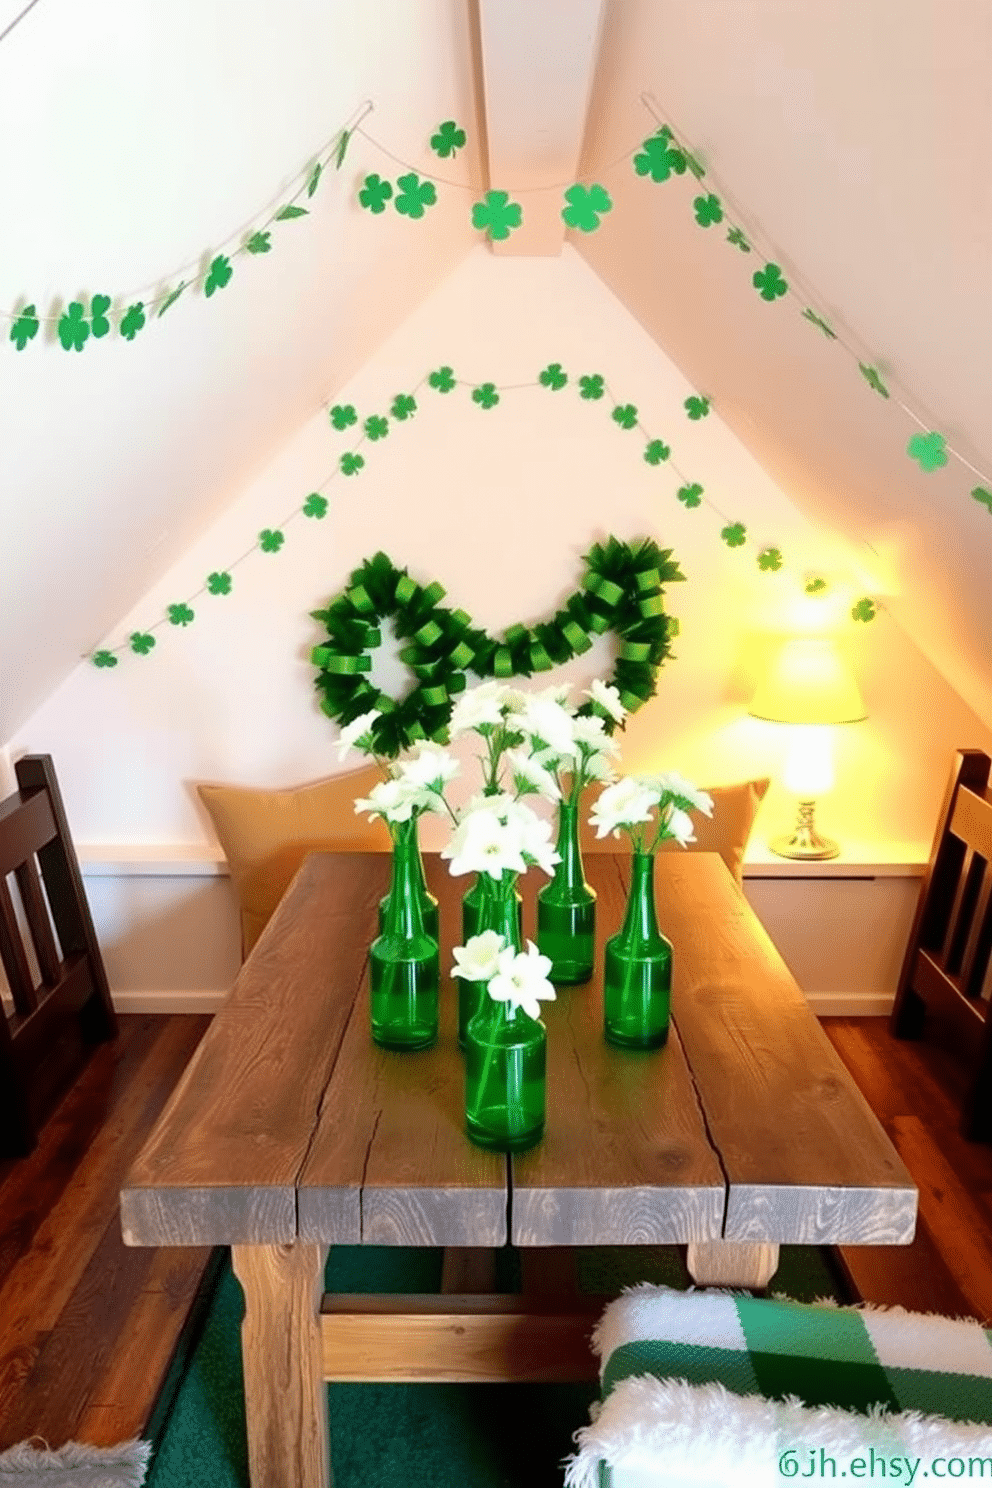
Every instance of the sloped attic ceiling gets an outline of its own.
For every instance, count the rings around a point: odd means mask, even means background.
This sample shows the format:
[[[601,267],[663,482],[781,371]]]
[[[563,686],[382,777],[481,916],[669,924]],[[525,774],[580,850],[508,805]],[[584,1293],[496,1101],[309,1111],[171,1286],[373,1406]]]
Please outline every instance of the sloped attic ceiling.
[[[992,724],[992,602],[988,599],[992,514],[968,495],[980,477],[956,461],[925,475],[904,453],[913,427],[900,400],[985,473],[992,467],[986,349],[992,332],[992,183],[985,167],[992,141],[992,18],[981,0],[605,0],[582,170],[609,188],[615,205],[597,233],[570,235],[591,265],[720,411],[777,482],[811,514],[865,545],[865,573],[892,614],[981,716]],[[458,168],[484,190],[487,159],[512,135],[512,165],[534,180],[556,115],[576,108],[575,57],[588,59],[591,4],[556,0],[557,32],[540,36],[547,83],[518,85],[535,33],[515,24],[480,59],[475,0],[288,0],[276,10],[261,0],[177,0],[167,8],[108,0],[82,11],[68,0],[40,0],[0,44],[0,177],[9,213],[0,270],[0,311],[15,312],[33,298],[42,313],[98,291],[159,293],[180,265],[192,269],[294,186],[293,175],[371,98],[376,136],[405,159],[426,160],[425,142],[441,118],[460,118],[471,136]],[[62,351],[51,326],[22,354],[0,345],[0,594],[0,741],[11,733],[277,449],[477,242],[463,192],[442,193],[424,229],[361,212],[346,168],[322,187],[301,232],[288,223],[272,259],[238,259],[235,284],[206,307],[194,289],[132,347],[111,336],[80,356]],[[751,260],[693,222],[691,177],[657,185],[634,174],[627,153],[658,126],[641,94],[647,93],[707,166],[707,180],[755,237]],[[772,257],[842,333],[835,344],[802,319],[794,299],[766,305],[749,284],[754,265]],[[513,127],[515,85],[535,130],[532,162]],[[882,369],[894,396],[885,404],[860,378],[858,359]],[[23,0],[0,0],[0,29],[24,10]],[[480,0],[490,14],[512,0]]]

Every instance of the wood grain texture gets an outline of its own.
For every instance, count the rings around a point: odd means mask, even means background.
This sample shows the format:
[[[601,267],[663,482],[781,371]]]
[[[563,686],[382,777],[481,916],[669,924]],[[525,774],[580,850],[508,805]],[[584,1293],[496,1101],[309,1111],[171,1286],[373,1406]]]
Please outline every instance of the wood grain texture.
[[[707,1129],[729,1183],[724,1239],[812,1244],[842,1241],[901,1244],[912,1240],[916,1201],[915,1186],[887,1136],[836,1055],[783,961],[718,856],[703,853],[658,859],[656,878],[660,926],[674,945],[672,1014],[705,1114]]]
[[[428,882],[439,900],[441,927],[441,1027],[435,1047],[409,1054],[383,1050],[372,1044],[366,983],[357,1000],[321,1110],[320,1121],[299,1185],[300,1238],[331,1243],[446,1246],[500,1246],[507,1238],[507,1164],[504,1155],[485,1152],[469,1143],[464,1131],[464,1072],[456,1041],[457,991],[449,972],[454,960],[450,948],[460,930],[460,905],[466,884],[450,877],[434,855],[427,858]]]
[[[664,1049],[644,1054],[616,1050],[605,1043],[603,1032],[602,945],[619,926],[625,900],[624,884],[613,855],[590,856],[586,875],[597,893],[597,963],[590,983],[559,989],[556,1001],[543,1010],[548,1031],[547,1126],[540,1145],[513,1158],[512,1243],[522,1246],[561,1245],[664,1244],[719,1238],[725,1205],[725,1184],[720,1162],[709,1139],[678,1036],[673,1033]]]
[[[245,1316],[241,1327],[251,1488],[327,1488],[332,1483],[327,1397],[323,1382],[323,1363],[319,1315],[326,1248],[316,1245],[273,1246],[254,1244],[232,1246],[232,1266],[245,1294]]]
[[[690,1275],[697,1285],[754,1289],[765,1289],[779,1266],[779,1246],[775,1244],[760,1244],[750,1245],[720,1240],[709,1242],[690,1242],[687,1247],[686,1265]]]
[[[296,1236],[296,1183],[316,1127],[318,1112],[362,978],[388,859],[376,858],[377,871],[357,872],[351,855],[321,854],[307,859],[250,957],[152,1135],[123,1185],[121,1208],[125,1240],[130,1244],[287,1243]]]

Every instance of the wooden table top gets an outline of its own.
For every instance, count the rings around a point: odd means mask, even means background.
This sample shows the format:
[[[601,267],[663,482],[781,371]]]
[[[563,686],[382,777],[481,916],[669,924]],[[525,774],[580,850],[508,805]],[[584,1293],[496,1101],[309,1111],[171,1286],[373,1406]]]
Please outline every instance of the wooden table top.
[[[544,1013],[548,1032],[547,1127],[540,1145],[514,1157],[482,1151],[465,1137],[462,1058],[456,1044],[456,982],[449,976],[466,879],[453,880],[436,856],[427,855],[428,879],[441,904],[442,1029],[435,1048],[407,1055],[373,1046],[369,1029],[367,964],[379,900],[388,886],[388,854],[317,854],[307,859],[217,1015],[121,1191],[124,1239],[136,1245],[329,1243],[452,1246],[635,1244],[704,1241],[896,1244],[912,1239],[918,1192],[895,1150],[842,1065],[782,960],[718,856],[689,852],[656,859],[659,924],[674,946],[672,1030],[664,1050],[643,1054],[611,1049],[602,1034],[602,946],[621,921],[630,863],[623,855],[590,854],[586,873],[597,893],[597,969],[590,984],[563,989]],[[545,879],[534,871],[523,881],[525,934],[534,937],[534,896]]]

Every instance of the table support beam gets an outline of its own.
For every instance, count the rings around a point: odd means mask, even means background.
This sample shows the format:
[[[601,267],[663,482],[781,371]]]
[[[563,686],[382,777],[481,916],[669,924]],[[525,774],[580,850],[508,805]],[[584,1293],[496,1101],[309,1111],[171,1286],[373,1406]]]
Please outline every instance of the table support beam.
[[[246,1307],[242,1330],[250,1482],[253,1488],[332,1488],[327,1399],[322,1367],[320,1314],[326,1246],[298,1244],[294,1245],[232,1245],[232,1266],[244,1292]]]
[[[701,1286],[736,1287],[756,1290],[765,1288],[779,1266],[779,1244],[744,1243],[718,1240],[706,1242],[689,1242],[687,1249],[687,1268],[694,1282]]]

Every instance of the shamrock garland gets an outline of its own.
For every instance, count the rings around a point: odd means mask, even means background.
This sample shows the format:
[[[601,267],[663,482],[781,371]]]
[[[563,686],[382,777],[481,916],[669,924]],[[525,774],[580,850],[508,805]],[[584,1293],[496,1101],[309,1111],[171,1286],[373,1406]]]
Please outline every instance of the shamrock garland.
[[[618,654],[611,680],[628,711],[635,711],[654,695],[658,671],[666,659],[679,624],[664,611],[664,584],[685,579],[669,549],[663,551],[648,537],[625,543],[612,536],[586,553],[582,584],[548,620],[530,627],[517,622],[497,638],[474,626],[467,613],[440,605],[446,591],[437,580],[422,587],[381,551],[354,570],[344,591],[327,608],[312,613],[326,628],[328,640],[311,651],[322,711],[343,726],[371,708],[381,712],[372,730],[375,752],[392,758],[417,740],[444,738],[454,700],[467,686],[466,672],[503,679],[547,671],[590,649],[593,634],[612,632],[618,638]],[[371,683],[372,653],[381,643],[384,620],[390,620],[403,646],[399,654],[416,678],[412,691],[397,701]]]
[[[390,419],[406,424],[419,411],[416,394],[424,384],[443,397],[460,386],[469,388],[474,405],[486,412],[500,404],[502,390],[493,382],[477,383],[460,382],[451,366],[443,365],[423,377],[412,393],[397,393],[390,404],[389,415],[375,413],[362,420],[352,404],[333,404],[327,411],[329,424],[337,433],[355,429],[358,437],[356,446],[342,453],[324,483],[325,488],[335,476],[357,477],[365,467],[365,458],[359,451],[360,444],[380,442],[390,431]],[[310,492],[298,508],[277,527],[261,529],[254,545],[224,569],[209,573],[202,589],[185,601],[167,606],[163,617],[116,648],[96,650],[90,658],[97,667],[109,669],[118,665],[118,653],[128,649],[137,655],[148,655],[155,645],[154,629],[167,624],[185,629],[197,616],[192,604],[202,593],[221,598],[233,592],[232,569],[256,551],[277,555],[285,544],[285,528],[298,517],[321,522],[330,510],[329,498],[319,490]],[[613,400],[611,419],[621,431],[639,430],[645,439],[641,458],[652,467],[666,466],[682,483],[674,494],[684,510],[694,510],[706,504],[721,520],[720,538],[729,549],[743,548],[749,540],[744,522],[727,520],[697,482],[689,481],[672,458],[671,446],[643,429],[636,405]],[[559,361],[545,366],[533,382],[512,384],[503,391],[532,387],[558,393],[568,386],[571,379]],[[585,373],[572,382],[582,400],[594,405],[611,396],[602,373]],[[768,544],[757,553],[755,561],[759,572],[780,572],[785,566],[780,548]],[[693,394],[683,402],[687,420],[695,423],[710,413],[711,398]],[[875,602],[863,599],[851,609],[854,621],[869,622],[876,613]],[[971,495],[992,513],[992,491],[977,486]],[[827,586],[820,578],[807,593],[819,592]]]

